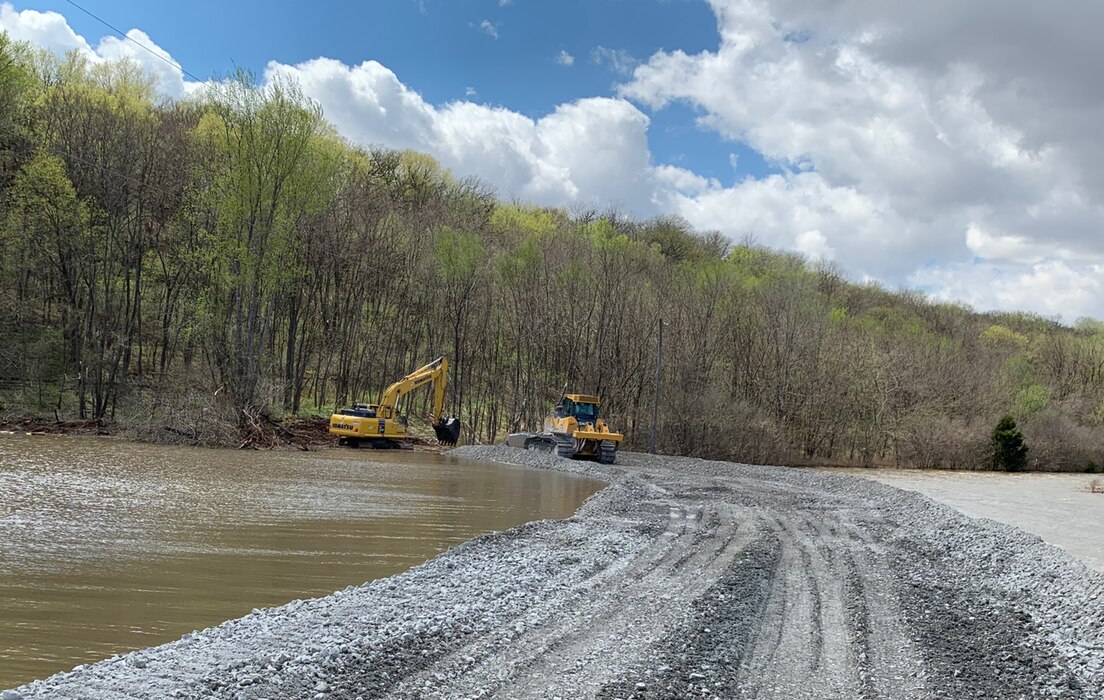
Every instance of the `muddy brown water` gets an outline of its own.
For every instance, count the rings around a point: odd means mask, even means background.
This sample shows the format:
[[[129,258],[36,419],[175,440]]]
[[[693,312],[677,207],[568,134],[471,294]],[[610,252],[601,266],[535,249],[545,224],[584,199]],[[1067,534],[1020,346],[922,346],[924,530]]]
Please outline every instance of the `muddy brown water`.
[[[481,533],[506,529],[535,519],[568,517],[604,483],[570,475],[405,451],[333,450],[311,453],[245,452],[142,445],[112,439],[0,435],[0,688],[7,688],[121,652],[162,643],[263,607],[320,595],[402,571]]]

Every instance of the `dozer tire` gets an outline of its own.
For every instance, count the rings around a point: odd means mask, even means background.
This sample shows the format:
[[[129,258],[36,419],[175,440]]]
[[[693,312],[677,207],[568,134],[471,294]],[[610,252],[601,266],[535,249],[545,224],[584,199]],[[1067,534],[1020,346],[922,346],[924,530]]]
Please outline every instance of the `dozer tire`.
[[[574,457],[575,449],[575,442],[573,438],[567,437],[555,436],[556,445],[555,448],[555,454],[559,457],[567,459],[571,459]]]
[[[598,461],[602,464],[614,464],[616,460],[617,443],[607,440],[601,442],[599,448]]]

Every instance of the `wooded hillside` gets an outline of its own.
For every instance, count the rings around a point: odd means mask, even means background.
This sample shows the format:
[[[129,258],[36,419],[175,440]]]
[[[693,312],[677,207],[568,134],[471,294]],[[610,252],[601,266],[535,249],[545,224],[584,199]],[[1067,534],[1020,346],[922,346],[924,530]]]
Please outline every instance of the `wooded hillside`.
[[[1086,319],[1071,328],[1027,314],[982,314],[916,294],[851,283],[837,270],[790,255],[693,233],[678,220],[635,221],[611,212],[570,212],[504,203],[480,183],[443,170],[427,155],[358,148],[342,140],[292,84],[257,86],[242,75],[183,102],[165,102],[133,64],[61,61],[0,36],[0,405],[7,415],[98,419],[122,425],[141,437],[186,436],[198,442],[230,444],[271,418],[320,413],[354,400],[374,399],[387,383],[440,354],[451,358],[449,409],[463,420],[466,441],[501,441],[509,431],[537,424],[564,387],[603,395],[606,413],[638,449],[649,441],[659,320],[666,324],[658,441],[662,451],[754,462],[892,463],[930,467],[979,467],[990,430],[1006,412],[1015,416],[1028,439],[1031,467],[1081,469],[1104,460],[1104,324]],[[413,416],[424,410],[424,399],[409,407]]]

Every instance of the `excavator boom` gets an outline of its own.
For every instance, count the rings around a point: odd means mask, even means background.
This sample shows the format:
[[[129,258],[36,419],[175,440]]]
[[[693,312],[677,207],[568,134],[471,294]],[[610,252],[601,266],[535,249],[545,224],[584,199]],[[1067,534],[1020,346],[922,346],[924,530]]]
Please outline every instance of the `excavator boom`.
[[[392,384],[385,390],[380,403],[380,409],[387,418],[397,414],[397,403],[405,395],[432,382],[434,386],[434,406],[432,416],[434,423],[439,422],[443,411],[445,386],[447,378],[448,361],[444,356],[412,372],[400,380]]]
[[[380,439],[405,439],[405,428],[399,425],[398,401],[407,394],[429,384],[433,383],[434,397],[432,423],[439,442],[448,445],[455,445],[459,438],[461,425],[457,418],[443,418],[445,390],[448,365],[446,357],[441,357],[414,371],[392,384],[385,390],[378,406],[372,407],[372,414],[349,418],[350,412],[346,409],[331,417],[330,432],[338,436],[344,443],[354,445],[361,441],[380,442]]]

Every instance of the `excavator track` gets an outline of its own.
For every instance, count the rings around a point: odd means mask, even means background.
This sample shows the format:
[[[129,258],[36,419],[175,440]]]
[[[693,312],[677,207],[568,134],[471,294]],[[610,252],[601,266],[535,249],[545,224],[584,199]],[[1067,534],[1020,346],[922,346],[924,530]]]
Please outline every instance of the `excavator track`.
[[[422,387],[431,387],[433,391],[432,425],[439,443],[448,446],[456,445],[463,430],[459,418],[443,416],[448,359],[442,356],[388,386],[378,404],[355,404],[350,408],[341,408],[330,417],[329,432],[338,438],[341,445],[356,447],[361,444],[376,448],[395,448],[412,449],[407,440],[407,430],[405,418],[399,413],[398,405],[401,398]]]

